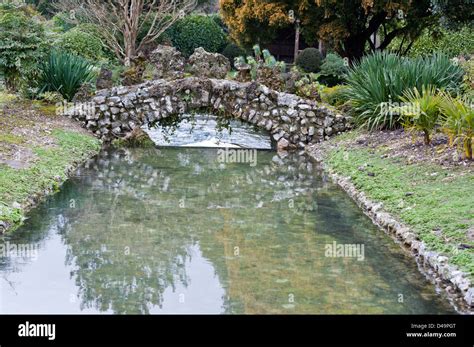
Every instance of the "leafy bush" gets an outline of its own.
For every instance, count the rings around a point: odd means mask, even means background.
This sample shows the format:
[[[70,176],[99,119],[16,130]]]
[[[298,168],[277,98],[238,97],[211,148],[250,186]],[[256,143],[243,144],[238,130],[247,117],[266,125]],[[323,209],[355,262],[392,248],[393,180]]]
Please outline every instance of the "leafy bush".
[[[114,65],[110,67],[112,72],[112,80],[113,86],[118,86],[122,85],[122,76],[124,75],[128,68],[123,65]]]
[[[76,93],[83,84],[92,81],[95,76],[93,67],[89,62],[78,56],[67,53],[60,53],[56,51],[52,51],[48,59],[42,64],[39,78],[40,94],[47,92],[59,92],[66,100],[71,101]]]
[[[43,101],[49,104],[54,104],[59,103],[64,101],[64,100],[61,94],[57,92],[49,92],[49,91],[38,95],[38,99]]]
[[[104,55],[102,50],[103,46],[101,40],[96,36],[90,33],[84,31],[77,27],[72,29],[61,35],[61,36],[55,46],[60,50],[82,57],[91,61],[97,61],[103,59]]]
[[[460,65],[464,72],[464,74],[462,86],[462,92],[469,97],[473,99],[474,99],[474,55],[472,55],[469,60],[464,60],[459,62]]]
[[[306,48],[300,53],[298,55],[295,62],[297,66],[298,66],[308,73],[315,73],[319,71],[321,66],[321,55],[318,49],[314,48]]]
[[[321,101],[321,93],[325,86],[324,86],[318,82],[319,75],[310,73],[306,75],[299,80],[295,84],[296,90],[296,94],[301,97],[319,101]]]
[[[104,34],[101,29],[99,25],[92,23],[81,23],[74,27],[74,29],[79,30],[90,35],[94,36],[99,39],[102,40],[105,38]]]
[[[56,11],[55,7],[54,9],[53,1],[43,0],[26,0],[26,3],[34,5],[35,10],[39,12],[42,15],[47,18],[51,18],[51,17]]]
[[[59,12],[53,16],[52,21],[57,31],[67,32],[68,31],[75,27],[75,24],[72,24],[70,20],[69,21],[70,14],[62,12]]]
[[[425,145],[429,145],[431,141],[431,134],[437,125],[440,114],[440,109],[441,99],[437,92],[436,88],[432,86],[423,86],[421,93],[416,87],[412,90],[406,90],[400,100],[405,104],[398,109],[403,121],[404,128],[410,131],[422,131],[424,135],[424,139]]]
[[[329,87],[325,87],[321,89],[321,100],[326,103],[337,107],[341,106],[345,103],[347,102],[347,97],[346,93],[348,87],[345,85],[335,85],[337,86]]]
[[[101,30],[100,26],[96,24],[90,23],[81,23],[74,28],[77,30],[79,30],[90,35],[94,36],[96,39],[101,41],[102,48],[100,52],[101,57],[102,61],[101,60],[102,65],[113,64],[120,64],[116,55],[116,53],[104,42],[107,42],[107,38]]]
[[[223,55],[228,58],[232,65],[233,67],[234,65],[235,58],[236,58],[240,56],[244,56],[246,53],[246,51],[234,43],[229,43],[224,49],[222,52]]]
[[[471,160],[473,159],[474,132],[474,108],[471,102],[473,101],[466,98],[454,98],[446,93],[442,93],[442,100],[440,104],[442,129],[450,137],[450,144],[455,145],[460,145],[464,152],[466,157]]]
[[[324,84],[331,87],[343,83],[346,75],[348,71],[348,66],[345,60],[338,55],[333,53],[329,53],[324,60],[321,66],[320,75],[320,81]]]
[[[173,45],[187,57],[189,57],[197,47],[203,47],[206,51],[215,53],[221,51],[227,43],[227,39],[225,33],[212,17],[201,15],[190,15],[176,22],[171,28],[167,30],[166,35],[169,38]]]
[[[6,87],[11,90],[17,90],[20,85],[22,79],[29,78],[34,78],[37,74],[37,64],[43,55],[44,35],[44,31],[40,23],[33,18],[30,13],[22,8],[17,8],[9,4],[0,4],[0,74],[4,77]]]
[[[347,92],[357,123],[370,129],[394,128],[400,124],[400,117],[385,106],[393,102],[400,102],[400,98],[405,90],[416,88],[421,91],[424,86],[432,86],[439,89],[445,89],[450,92],[458,92],[464,71],[444,55],[435,55],[430,57],[411,59],[399,57],[393,54],[378,52],[364,58],[350,69],[347,78],[349,88]]]
[[[221,16],[217,13],[213,13],[208,15],[223,31],[227,34],[228,33],[228,29]]]
[[[474,53],[474,29],[467,27],[455,31],[437,28],[437,30],[433,32],[425,31],[415,42],[408,53],[410,57],[428,56],[438,52],[446,55],[450,58],[465,54]]]

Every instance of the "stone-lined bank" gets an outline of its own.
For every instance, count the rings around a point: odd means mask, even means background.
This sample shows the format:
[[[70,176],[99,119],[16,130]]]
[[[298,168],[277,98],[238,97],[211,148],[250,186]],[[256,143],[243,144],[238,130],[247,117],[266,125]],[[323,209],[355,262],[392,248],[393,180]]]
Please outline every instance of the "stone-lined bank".
[[[182,115],[201,111],[238,119],[267,130],[277,143],[279,149],[303,148],[308,144],[317,143],[351,128],[351,119],[335,112],[322,104],[290,94],[277,92],[255,82],[243,83],[234,81],[191,77],[175,80],[157,80],[130,87],[117,87],[98,91],[92,102],[92,109],[80,107],[68,110],[66,114],[81,122],[84,127],[106,142],[125,136],[137,127],[154,123],[171,116]]]
[[[305,151],[320,164],[328,176],[334,183],[338,185],[350,196],[371,220],[375,224],[390,235],[409,251],[411,255],[415,258],[421,271],[436,285],[447,292],[448,296],[456,308],[459,312],[474,314],[474,288],[467,273],[461,271],[454,265],[448,264],[449,258],[443,255],[429,249],[424,242],[420,240],[412,230],[406,225],[398,221],[396,217],[383,210],[383,204],[379,202],[370,200],[364,192],[358,190],[352,182],[350,177],[345,177],[339,174],[326,164],[324,160],[324,149],[308,146]]]

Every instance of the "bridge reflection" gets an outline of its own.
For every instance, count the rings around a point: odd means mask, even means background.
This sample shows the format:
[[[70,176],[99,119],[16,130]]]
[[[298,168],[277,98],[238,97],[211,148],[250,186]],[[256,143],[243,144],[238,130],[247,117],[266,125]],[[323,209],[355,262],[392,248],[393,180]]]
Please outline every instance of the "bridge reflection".
[[[410,263],[403,260],[398,249],[379,233],[343,193],[316,174],[314,164],[305,156],[277,154],[266,151],[258,151],[258,164],[254,167],[244,164],[223,164],[217,160],[217,151],[212,149],[169,149],[126,149],[105,151],[82,167],[62,191],[34,214],[19,234],[22,238],[41,239],[54,229],[60,235],[67,250],[66,262],[76,287],[81,309],[90,311],[122,313],[152,313],[165,311],[170,304],[169,292],[191,293],[182,301],[186,311],[205,313],[208,306],[225,313],[362,313],[431,312],[435,310],[433,294],[422,298],[418,293],[424,290],[424,282],[407,269]],[[350,258],[329,258],[324,255],[324,244],[337,243],[363,243],[367,252],[364,263]],[[410,306],[396,304],[397,292],[415,297]],[[199,308],[188,300],[200,300],[204,303]],[[216,272],[214,276],[206,274],[211,269]]]

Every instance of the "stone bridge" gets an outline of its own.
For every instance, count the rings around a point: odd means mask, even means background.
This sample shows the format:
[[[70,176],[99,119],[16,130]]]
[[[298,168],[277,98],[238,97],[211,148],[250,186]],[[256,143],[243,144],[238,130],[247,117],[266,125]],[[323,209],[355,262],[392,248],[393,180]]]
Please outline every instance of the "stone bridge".
[[[76,119],[97,136],[107,142],[124,136],[135,128],[145,125],[154,125],[165,118],[199,112],[234,118],[252,124],[269,132],[280,149],[302,148],[308,144],[320,142],[337,133],[343,132],[351,127],[350,118],[336,113],[325,105],[290,94],[277,92],[255,82],[242,83],[235,81],[191,77],[177,80],[157,80],[130,87],[123,86],[98,91],[92,101],[91,108],[85,110],[77,107],[68,110],[65,114]]]

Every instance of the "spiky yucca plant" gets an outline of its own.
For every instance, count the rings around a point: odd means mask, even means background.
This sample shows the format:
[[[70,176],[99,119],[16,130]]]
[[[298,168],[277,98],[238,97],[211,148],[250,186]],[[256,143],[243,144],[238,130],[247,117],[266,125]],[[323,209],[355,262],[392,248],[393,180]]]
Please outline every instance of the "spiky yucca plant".
[[[420,92],[423,87],[432,86],[452,92],[456,92],[459,88],[463,73],[462,69],[454,64],[448,57],[441,55],[435,55],[431,57],[412,59],[400,57],[394,54],[383,52],[378,52],[364,58],[350,69],[347,78],[348,88],[346,93],[351,102],[357,124],[371,129],[395,128],[401,124],[401,117],[383,106],[392,103],[399,103],[404,91],[416,88]]]
[[[42,64],[39,78],[40,94],[46,92],[59,92],[66,100],[71,101],[81,86],[85,83],[92,81],[95,76],[93,66],[88,62],[82,58],[71,54],[53,51],[50,54],[48,59]]]

